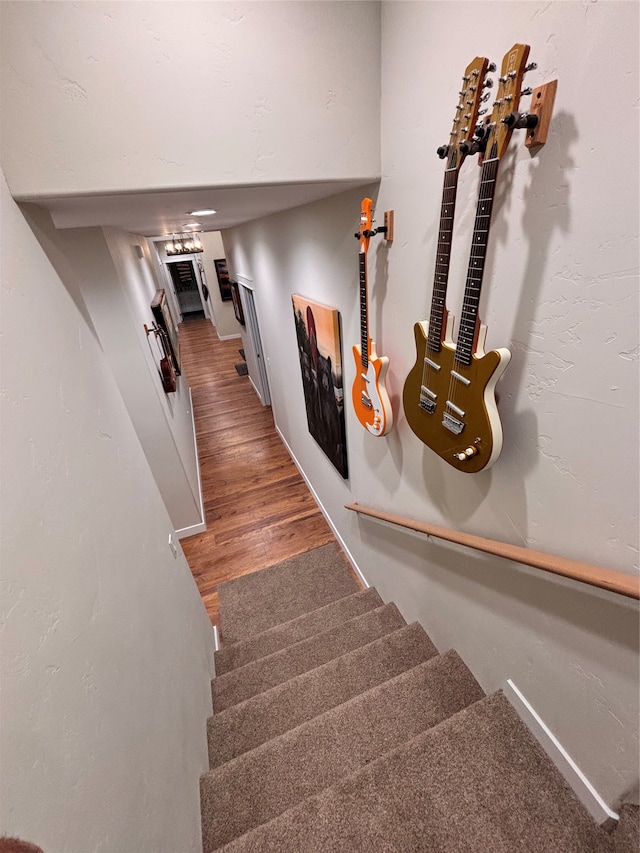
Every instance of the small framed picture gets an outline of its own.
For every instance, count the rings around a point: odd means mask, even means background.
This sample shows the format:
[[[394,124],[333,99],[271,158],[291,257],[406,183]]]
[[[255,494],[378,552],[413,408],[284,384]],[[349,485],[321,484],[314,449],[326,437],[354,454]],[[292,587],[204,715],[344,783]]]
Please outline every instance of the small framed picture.
[[[240,295],[239,286],[237,282],[231,282],[231,287],[234,311],[236,318],[240,324],[244,326],[245,322],[243,310]]]
[[[164,330],[168,340],[170,350],[176,373],[181,375],[179,342],[177,328],[173,320],[164,288],[156,291],[150,306],[154,319],[160,328]]]
[[[222,301],[228,301],[232,300],[232,292],[227,265],[227,262],[225,258],[220,258],[213,261],[215,268],[218,280],[221,297]]]

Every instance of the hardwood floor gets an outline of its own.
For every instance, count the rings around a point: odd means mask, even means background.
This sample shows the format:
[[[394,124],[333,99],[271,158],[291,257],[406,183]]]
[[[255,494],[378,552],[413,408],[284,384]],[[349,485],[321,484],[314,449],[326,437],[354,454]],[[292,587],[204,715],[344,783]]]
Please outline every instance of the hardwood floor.
[[[336,540],[275,429],[271,408],[262,406],[247,376],[239,376],[233,365],[243,362],[240,354],[241,340],[220,341],[210,321],[205,319],[188,319],[179,326],[182,368],[192,392],[207,528],[206,532],[181,540],[182,546],[212,622],[219,626],[217,586],[224,581],[274,564],[295,555]]]

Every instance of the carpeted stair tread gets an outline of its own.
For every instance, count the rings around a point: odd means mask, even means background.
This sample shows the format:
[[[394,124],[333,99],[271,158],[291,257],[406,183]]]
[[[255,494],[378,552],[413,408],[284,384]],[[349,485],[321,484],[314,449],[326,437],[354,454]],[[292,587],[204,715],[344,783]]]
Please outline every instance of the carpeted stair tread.
[[[299,853],[360,853],[428,851],[432,852],[499,853],[613,853],[612,837],[597,827],[550,760],[500,692],[470,706],[346,778],[224,846],[225,853],[289,850]]]
[[[214,679],[211,684],[214,713],[218,713],[274,686],[321,665],[332,659],[340,656],[346,652],[365,645],[407,624],[394,604],[387,604],[345,622],[329,630],[313,636],[265,657],[249,663]]]
[[[214,768],[278,736],[324,712],[436,656],[438,652],[423,628],[416,622],[343,655],[210,717],[207,723],[210,767]]]
[[[615,853],[637,853],[640,849],[640,811],[637,805],[625,804],[619,810],[620,820],[613,837]]]
[[[468,669],[454,651],[419,665],[325,713],[202,776],[200,784],[204,850],[213,850],[276,816],[348,775],[483,697],[484,693]]]
[[[364,613],[381,606],[383,602],[376,590],[370,588],[342,598],[269,629],[257,635],[224,647],[215,653],[215,670],[217,675],[221,675],[259,658],[266,656]]]
[[[331,543],[294,557],[275,565],[223,583],[218,587],[222,638],[223,645],[237,642],[358,591],[360,587],[350,572],[340,551],[335,544]]]

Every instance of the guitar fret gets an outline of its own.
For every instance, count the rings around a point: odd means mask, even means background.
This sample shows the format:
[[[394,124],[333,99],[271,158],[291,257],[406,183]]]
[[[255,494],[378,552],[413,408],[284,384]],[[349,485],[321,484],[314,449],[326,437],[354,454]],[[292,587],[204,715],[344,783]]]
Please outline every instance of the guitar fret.
[[[482,170],[467,276],[456,345],[456,359],[467,365],[471,363],[477,321],[481,287],[483,279],[489,230],[490,230],[494,190],[499,162],[495,159],[484,162]]]
[[[366,252],[361,252],[359,257],[360,289],[361,336],[361,364],[366,371],[368,367],[368,340],[367,303],[367,277]]]

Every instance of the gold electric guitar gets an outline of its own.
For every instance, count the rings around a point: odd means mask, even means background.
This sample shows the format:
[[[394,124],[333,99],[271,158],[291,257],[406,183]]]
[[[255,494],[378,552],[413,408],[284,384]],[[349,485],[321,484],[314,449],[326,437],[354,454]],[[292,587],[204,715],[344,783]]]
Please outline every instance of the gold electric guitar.
[[[354,409],[360,423],[374,436],[385,436],[393,427],[393,416],[390,401],[384,384],[389,362],[387,357],[377,355],[375,342],[369,337],[368,310],[367,255],[370,239],[376,232],[372,227],[372,199],[364,198],[361,206],[360,229],[356,236],[359,241],[359,270],[361,333],[361,345],[352,347],[356,368],[356,376],[352,389],[352,400]]]
[[[415,331],[418,359],[405,383],[403,399],[405,412],[409,424],[418,437],[448,463],[460,471],[475,473],[491,466],[499,456],[502,446],[502,429],[495,399],[495,387],[511,357],[508,349],[498,349],[485,354],[486,327],[479,322],[478,309],[499,163],[508,146],[513,128],[520,117],[517,113],[529,47],[516,43],[503,59],[497,94],[489,120],[476,132],[476,144],[463,143],[458,147],[468,151],[480,144],[482,173],[464,297],[456,344],[452,341],[453,322],[449,317],[445,333],[441,338],[439,326],[432,333],[432,324],[416,324]],[[441,255],[439,250],[436,266],[436,284]],[[434,302],[441,299],[434,284]]]

